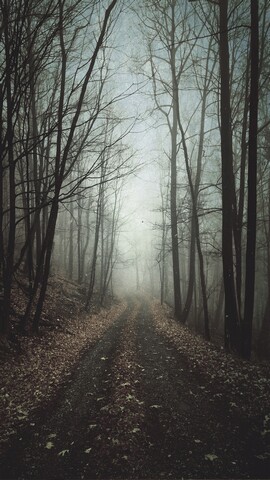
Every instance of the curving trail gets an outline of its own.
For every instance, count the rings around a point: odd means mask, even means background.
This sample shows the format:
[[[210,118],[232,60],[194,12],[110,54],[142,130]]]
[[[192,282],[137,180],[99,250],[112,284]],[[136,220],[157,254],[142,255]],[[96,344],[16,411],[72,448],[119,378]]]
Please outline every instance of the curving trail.
[[[261,450],[261,437],[255,434],[246,420],[228,408],[229,390],[222,397],[199,371],[190,370],[188,359],[181,355],[173,343],[159,332],[147,301],[136,299],[129,302],[128,308],[107,331],[99,342],[85,353],[70,376],[70,380],[51,403],[37,413],[21,431],[16,440],[9,445],[1,462],[0,477],[4,479],[67,479],[121,478],[125,479],[140,478],[150,479],[163,478],[268,478],[269,460],[262,461],[256,456]]]

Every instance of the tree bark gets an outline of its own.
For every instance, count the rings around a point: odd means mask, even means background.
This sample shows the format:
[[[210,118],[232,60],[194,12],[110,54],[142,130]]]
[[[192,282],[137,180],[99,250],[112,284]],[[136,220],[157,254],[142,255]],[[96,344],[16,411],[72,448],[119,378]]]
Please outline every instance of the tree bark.
[[[250,99],[249,135],[248,146],[248,174],[247,225],[246,265],[245,288],[245,295],[244,316],[242,326],[242,354],[244,358],[250,359],[252,346],[252,329],[254,305],[255,283],[255,265],[256,243],[257,198],[257,142],[258,120],[258,100],[259,78],[259,53],[258,0],[251,0],[250,4],[251,20],[251,76]]]
[[[221,127],[221,152],[222,174],[222,249],[223,275],[225,299],[225,319],[224,324],[225,332],[225,348],[239,351],[239,315],[235,285],[233,261],[233,217],[234,213],[233,209],[234,187],[233,160],[231,121],[230,92],[230,78],[228,32],[228,0],[222,0],[219,2],[220,24],[220,40],[219,44],[221,84],[220,99]]]
[[[15,167],[13,147],[13,96],[12,92],[11,63],[11,57],[9,35],[8,27],[9,23],[9,9],[8,4],[4,1],[4,16],[3,20],[4,30],[4,45],[6,76],[6,107],[7,111],[6,115],[7,129],[6,135],[7,139],[8,176],[9,200],[9,225],[7,249],[3,267],[3,288],[4,286],[2,318],[0,326],[0,332],[5,335],[9,332],[10,313],[11,291],[14,266],[14,251],[15,247],[16,221],[16,215],[15,210],[16,206],[15,177]]]
[[[172,104],[173,116],[171,130],[171,173],[170,177],[171,181],[170,200],[171,222],[172,257],[173,265],[174,295],[174,315],[177,320],[181,320],[182,308],[180,277],[179,254],[178,226],[177,203],[177,111],[178,107],[177,103],[178,89],[175,72],[175,36],[174,13],[174,5],[172,5],[172,15],[171,38],[172,45],[171,48],[172,83]]]

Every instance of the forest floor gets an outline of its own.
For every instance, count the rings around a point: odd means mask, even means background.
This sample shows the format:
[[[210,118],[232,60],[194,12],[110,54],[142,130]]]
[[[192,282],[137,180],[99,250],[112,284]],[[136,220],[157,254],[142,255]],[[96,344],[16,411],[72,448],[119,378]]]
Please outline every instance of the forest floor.
[[[226,354],[223,350],[194,335],[172,319],[170,310],[147,298],[134,298],[88,317],[78,317],[76,327],[69,326],[48,338],[48,334],[41,336],[37,346],[35,341],[29,350],[3,363],[2,396],[1,458],[0,479],[10,479],[131,479],[184,478],[205,479],[270,478],[270,366],[245,362]]]

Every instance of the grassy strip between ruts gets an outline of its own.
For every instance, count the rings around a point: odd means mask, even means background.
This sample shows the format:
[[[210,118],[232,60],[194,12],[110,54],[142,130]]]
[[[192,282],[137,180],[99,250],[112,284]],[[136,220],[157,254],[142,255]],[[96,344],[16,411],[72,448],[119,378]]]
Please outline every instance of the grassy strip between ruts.
[[[122,332],[119,344],[119,349],[112,366],[112,396],[108,404],[104,409],[104,414],[102,420],[104,434],[100,441],[100,447],[99,452],[102,459],[102,463],[99,467],[100,474],[110,471],[113,475],[123,473],[135,475],[141,470],[141,463],[148,447],[148,440],[145,435],[145,407],[141,397],[141,393],[139,389],[141,372],[142,366],[138,364],[136,345],[136,318],[138,314],[138,302],[134,301],[134,305],[130,311],[125,327]]]

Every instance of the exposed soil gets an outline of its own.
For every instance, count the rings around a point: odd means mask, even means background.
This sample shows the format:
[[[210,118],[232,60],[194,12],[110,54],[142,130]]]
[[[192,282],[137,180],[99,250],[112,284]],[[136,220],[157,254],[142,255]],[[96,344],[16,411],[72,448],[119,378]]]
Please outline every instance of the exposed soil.
[[[30,415],[14,437],[10,439],[3,454],[0,470],[1,479],[70,479],[121,478],[125,479],[186,478],[270,478],[270,463],[269,434],[270,406],[266,401],[270,388],[269,368],[252,366],[227,357],[224,352],[197,338],[192,344],[192,335],[166,316],[166,311],[151,301],[135,299],[128,306],[104,332],[102,337],[86,349],[57,395]],[[215,365],[221,365],[221,372],[215,372]],[[241,392],[236,388],[237,378]],[[237,375],[229,375],[237,369]]]

